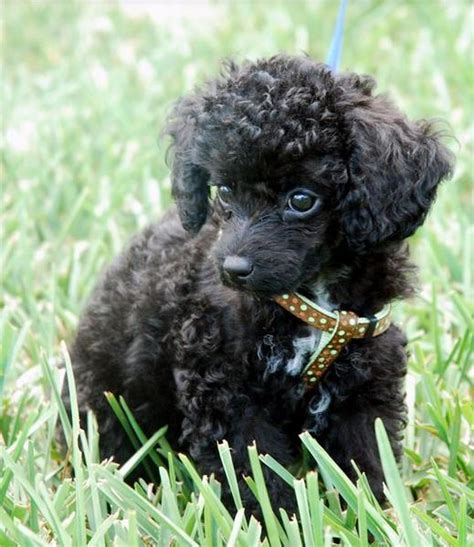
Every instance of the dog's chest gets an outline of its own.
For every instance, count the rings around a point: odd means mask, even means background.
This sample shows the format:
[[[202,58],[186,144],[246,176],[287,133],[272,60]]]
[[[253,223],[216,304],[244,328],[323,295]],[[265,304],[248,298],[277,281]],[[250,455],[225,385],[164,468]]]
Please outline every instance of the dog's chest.
[[[312,356],[319,346],[321,331],[310,327],[302,326],[298,330],[295,336],[291,339],[279,344],[277,338],[271,335],[266,335],[259,349],[264,367],[264,378],[271,383],[272,378],[281,385],[294,385],[297,376],[301,375]],[[327,418],[331,402],[331,394],[322,383],[319,383],[306,404],[306,417],[302,427],[316,434],[320,434],[327,425]],[[291,400],[293,405],[301,401],[305,392],[302,382],[297,382],[299,389],[290,388],[284,395],[280,394],[278,400],[279,410],[285,406],[285,400]],[[281,380],[282,373],[286,376],[287,382]]]
[[[259,347],[261,354],[259,357],[264,360],[266,374],[271,374],[277,372],[284,372],[290,376],[295,376],[301,374],[320,344],[322,333],[321,331],[308,325],[302,323],[294,332],[290,340],[287,339],[283,342],[277,337],[270,335],[265,335]],[[337,309],[336,305],[330,301],[328,294],[324,287],[320,284],[312,287],[312,291],[314,300],[318,305],[327,309]],[[265,347],[265,351],[261,350]]]
[[[299,374],[303,371],[311,356],[318,346],[321,336],[321,332],[311,327],[302,326],[297,331],[291,340],[287,340],[283,343],[272,335],[265,335],[258,349],[259,358],[264,362],[265,374],[272,374],[278,372],[284,372],[291,376],[295,376]]]

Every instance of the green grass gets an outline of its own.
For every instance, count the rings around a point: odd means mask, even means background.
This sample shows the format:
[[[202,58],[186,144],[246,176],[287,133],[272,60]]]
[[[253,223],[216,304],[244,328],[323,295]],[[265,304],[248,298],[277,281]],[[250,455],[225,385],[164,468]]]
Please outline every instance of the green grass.
[[[397,306],[396,319],[409,334],[411,355],[407,385],[409,418],[402,469],[396,467],[381,423],[375,428],[383,461],[390,507],[379,508],[363,474],[353,486],[316,442],[306,434],[301,437],[309,457],[317,461],[319,472],[295,477],[268,456],[259,457],[255,447],[248,448],[253,471],[247,482],[261,503],[263,523],[249,517],[242,505],[228,445],[219,448],[237,510],[230,514],[220,502],[220,485],[211,477],[199,477],[189,459],[170,450],[162,430],[147,441],[123,401],[109,397],[138,447],[145,445],[122,469],[98,459],[98,441],[93,415],[84,432],[79,429],[76,413],[69,424],[58,394],[64,377],[60,362],[68,362],[66,346],[77,323],[79,311],[100,270],[134,232],[159,215],[170,204],[168,171],[164,162],[166,143],[156,143],[160,127],[173,99],[218,70],[219,59],[232,54],[238,58],[304,50],[318,58],[325,58],[337,9],[337,1],[239,2],[212,5],[218,16],[191,26],[172,19],[157,4],[158,20],[131,16],[112,2],[9,2],[2,4],[3,91],[1,276],[2,282],[0,396],[0,545],[206,545],[330,545],[338,538],[343,545],[472,545],[472,465],[469,444],[473,419],[471,366],[472,352],[472,228],[473,120],[472,3],[459,0],[351,0],[347,19],[343,67],[374,74],[381,90],[390,94],[413,117],[437,116],[448,121],[449,143],[458,158],[454,180],[446,183],[423,229],[412,240],[413,255],[420,268],[421,290],[418,299]],[[296,516],[276,511],[267,495],[262,470],[266,465],[293,486],[299,510]],[[131,489],[122,480],[144,458],[150,475],[160,480],[159,488],[142,482]],[[54,438],[58,419],[66,429],[70,445],[67,462],[58,455]]]

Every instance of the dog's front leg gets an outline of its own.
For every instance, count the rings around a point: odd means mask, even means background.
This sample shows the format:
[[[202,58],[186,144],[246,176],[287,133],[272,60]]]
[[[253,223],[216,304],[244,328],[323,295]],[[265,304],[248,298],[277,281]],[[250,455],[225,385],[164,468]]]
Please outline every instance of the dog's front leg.
[[[384,501],[383,486],[384,477],[375,435],[375,421],[377,417],[382,418],[397,460],[401,455],[401,432],[404,426],[404,406],[401,396],[385,405],[376,404],[368,398],[359,396],[345,401],[344,406],[331,412],[327,429],[322,438],[318,439],[331,456],[342,469],[354,482],[358,478],[352,463],[352,459],[361,471],[365,473],[373,492],[379,501]]]
[[[182,427],[181,441],[192,457],[201,473],[209,474],[213,473],[223,486],[223,500],[230,509],[233,504],[217,449],[217,443],[225,439],[231,448],[234,465],[240,484],[241,493],[245,506],[254,514],[259,514],[258,506],[255,499],[242,478],[251,474],[247,447],[255,442],[260,453],[270,453],[283,465],[290,463],[291,459],[290,439],[276,426],[272,424],[265,408],[261,408],[252,400],[251,387],[241,385],[222,374],[208,372],[204,375],[198,375],[193,371],[181,371],[177,377],[178,399],[181,410],[185,416]],[[273,472],[265,471],[268,491],[275,508],[282,507],[292,511],[294,503],[294,497],[287,486]]]

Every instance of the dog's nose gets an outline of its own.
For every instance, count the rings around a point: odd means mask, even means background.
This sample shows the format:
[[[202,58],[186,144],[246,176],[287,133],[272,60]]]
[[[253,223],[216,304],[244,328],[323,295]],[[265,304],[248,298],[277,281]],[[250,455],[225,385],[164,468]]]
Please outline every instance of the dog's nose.
[[[253,269],[253,265],[249,259],[243,257],[235,256],[229,256],[224,259],[223,267],[224,271],[230,276],[232,280],[237,281],[243,281],[252,273]]]

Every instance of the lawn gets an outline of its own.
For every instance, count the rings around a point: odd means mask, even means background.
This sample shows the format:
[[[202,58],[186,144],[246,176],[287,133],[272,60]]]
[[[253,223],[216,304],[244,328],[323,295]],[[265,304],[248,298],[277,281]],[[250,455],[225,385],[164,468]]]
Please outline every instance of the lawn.
[[[162,430],[145,440],[123,401],[110,399],[140,450],[121,470],[111,462],[100,462],[97,451],[97,435],[92,415],[85,432],[79,430],[76,415],[69,424],[58,395],[66,367],[72,385],[67,349],[82,306],[103,266],[120,250],[132,234],[157,217],[170,204],[168,168],[165,163],[167,143],[158,140],[161,124],[173,100],[219,69],[219,61],[226,56],[253,58],[278,52],[306,52],[322,60],[326,55],[338,6],[335,0],[205,3],[161,3],[49,1],[39,2],[5,0],[2,6],[2,69],[1,252],[2,282],[0,396],[0,545],[8,545],[244,545],[401,545],[472,545],[472,451],[469,446],[474,414],[472,403],[472,207],[474,91],[473,6],[469,0],[351,0],[347,19],[342,67],[376,76],[380,92],[388,92],[411,117],[438,117],[458,161],[454,178],[444,184],[423,229],[411,241],[413,255],[420,270],[419,297],[395,307],[396,321],[408,332],[411,354],[406,388],[409,417],[403,463],[397,470],[380,423],[376,429],[384,464],[389,505],[383,509],[374,500],[363,476],[353,486],[311,437],[302,436],[308,458],[317,460],[319,472],[294,477],[252,446],[249,450],[253,472],[247,483],[260,501],[264,518],[259,522],[242,509],[229,448],[223,443],[220,450],[237,508],[229,513],[219,501],[219,484],[211,477],[200,478],[189,459],[170,450]],[[292,485],[300,512],[295,516],[279,512],[267,497],[261,468],[267,465]],[[151,474],[160,478],[160,487],[142,482],[131,488],[122,480],[144,456]],[[71,446],[66,460],[57,451],[54,432],[58,419],[66,430]]]

